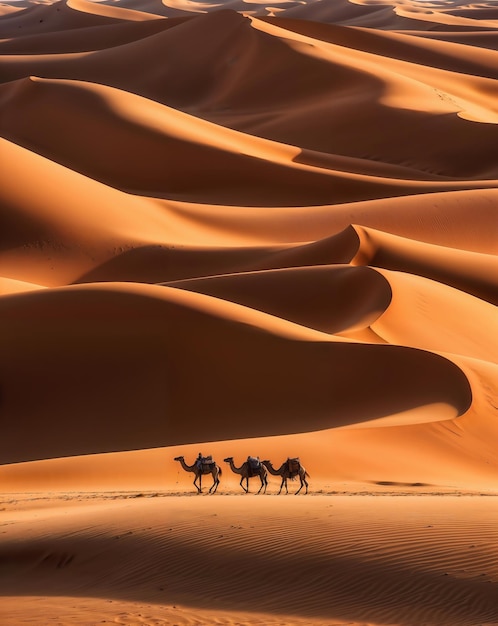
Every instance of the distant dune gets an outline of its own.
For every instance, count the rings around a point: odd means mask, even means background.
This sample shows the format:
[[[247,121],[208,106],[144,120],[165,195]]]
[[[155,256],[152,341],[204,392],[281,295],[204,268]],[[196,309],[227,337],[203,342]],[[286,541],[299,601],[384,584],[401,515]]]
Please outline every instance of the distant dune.
[[[3,0],[0,4],[0,482],[2,486],[0,557],[6,568],[0,576],[1,624],[185,624],[484,626],[498,624],[495,504],[498,486],[498,9],[493,0],[305,0],[202,2],[190,0]],[[239,468],[250,454],[283,466],[288,457],[300,457],[310,484],[308,499],[277,496],[282,477],[269,475],[267,494],[243,501],[241,477],[223,460],[231,456]],[[194,499],[194,473],[183,471],[175,456],[192,465],[199,452],[212,455],[223,472],[216,496]],[[203,494],[214,483],[210,473],[203,480]],[[259,490],[259,477],[250,478],[250,493]],[[291,494],[301,484],[288,480]]]

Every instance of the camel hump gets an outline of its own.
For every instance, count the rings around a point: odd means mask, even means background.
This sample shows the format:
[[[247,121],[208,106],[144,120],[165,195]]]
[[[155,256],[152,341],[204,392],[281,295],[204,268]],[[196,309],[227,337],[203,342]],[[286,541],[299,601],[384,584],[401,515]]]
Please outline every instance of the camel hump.
[[[288,457],[287,462],[290,473],[294,473],[299,472],[301,466],[299,457],[294,457],[292,458]]]

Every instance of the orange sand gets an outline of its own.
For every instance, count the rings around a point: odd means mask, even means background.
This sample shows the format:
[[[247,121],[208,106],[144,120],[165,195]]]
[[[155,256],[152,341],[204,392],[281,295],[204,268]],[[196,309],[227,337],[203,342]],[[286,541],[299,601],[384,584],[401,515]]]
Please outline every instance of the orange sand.
[[[5,0],[0,3],[0,420],[0,624],[216,625],[489,626],[498,624],[497,496],[498,471],[498,8],[492,0],[343,0],[194,2],[190,0]],[[238,467],[251,454],[279,465],[289,456],[299,456],[309,475],[309,495],[279,496],[280,477],[270,475],[267,493],[255,497],[260,479],[250,478],[248,497],[224,459],[232,455]],[[183,456],[190,465],[199,452],[212,454],[223,472],[217,493],[208,496],[212,476],[204,476],[202,497],[174,457]],[[289,481],[291,495],[300,481]]]

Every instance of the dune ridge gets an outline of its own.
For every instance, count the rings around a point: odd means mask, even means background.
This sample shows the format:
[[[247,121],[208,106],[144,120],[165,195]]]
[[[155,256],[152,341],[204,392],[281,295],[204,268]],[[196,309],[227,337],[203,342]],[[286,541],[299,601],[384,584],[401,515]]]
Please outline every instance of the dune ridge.
[[[494,2],[458,0],[205,1],[179,0],[4,0],[0,5],[0,461],[0,622],[15,626],[31,623],[214,626],[305,626],[491,626],[498,623],[496,540],[498,463],[498,13]],[[307,472],[308,491],[289,479],[287,496],[278,472],[256,498],[260,477],[249,477],[247,496],[238,470],[250,454],[283,468],[288,457],[299,457]],[[216,493],[208,494],[213,476],[203,476],[201,494],[176,457],[191,465],[199,453],[212,455],[222,471]]]

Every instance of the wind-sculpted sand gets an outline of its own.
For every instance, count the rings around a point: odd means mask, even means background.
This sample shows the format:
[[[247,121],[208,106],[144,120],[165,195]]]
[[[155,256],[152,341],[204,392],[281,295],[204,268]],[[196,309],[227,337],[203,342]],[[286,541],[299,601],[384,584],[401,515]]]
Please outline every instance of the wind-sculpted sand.
[[[0,1],[0,485],[0,624],[175,624],[381,626],[489,626],[498,624],[497,489],[498,485],[498,6],[491,0],[475,3],[452,0],[346,0],[193,2],[189,0]],[[308,472],[309,494],[289,480],[289,495],[278,495],[281,477],[269,475],[267,493],[258,495],[259,477],[250,478],[247,496],[225,458],[240,467],[250,454],[278,466],[297,455]],[[175,456],[192,465],[199,452],[212,455],[222,470],[218,491],[208,496],[212,475],[203,476],[201,495]]]
[[[50,608],[60,624],[310,624],[496,624],[496,585],[498,581],[496,546],[498,531],[496,527],[497,499],[477,496],[318,496],[299,501],[268,496],[255,500],[236,496],[199,498],[165,497],[155,493],[115,494],[107,499],[61,494],[57,497],[9,501],[17,522],[6,529],[11,548],[2,556],[11,573],[5,582],[3,606],[15,624],[22,623],[28,610],[35,611],[39,606]],[[18,594],[26,596],[20,608]]]

